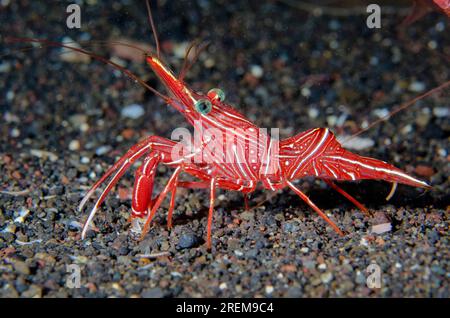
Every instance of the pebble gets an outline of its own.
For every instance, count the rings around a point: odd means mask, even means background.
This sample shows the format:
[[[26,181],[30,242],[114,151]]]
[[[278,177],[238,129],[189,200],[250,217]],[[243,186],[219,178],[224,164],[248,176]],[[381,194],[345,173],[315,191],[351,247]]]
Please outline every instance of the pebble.
[[[433,109],[433,113],[436,117],[440,118],[449,117],[450,115],[450,111],[449,107],[436,107],[434,108]]]
[[[389,115],[389,110],[387,108],[384,108],[380,109],[376,109],[373,111],[374,115],[378,117],[379,118],[383,118]]]
[[[310,88],[306,87],[303,87],[301,90],[301,95],[308,98],[309,97],[311,96],[311,92]],[[311,118],[317,118],[318,114],[319,113],[317,109],[313,108],[311,109],[311,113],[308,109],[308,114],[310,117]]]
[[[189,45],[189,42],[182,42],[178,43],[174,42],[172,44],[173,47],[172,52],[176,58],[180,59],[184,59],[186,51]],[[191,53],[192,55],[192,52]]]
[[[357,270],[356,272],[356,276],[355,281],[357,284],[362,285],[366,284],[366,278],[365,276],[361,271]]]
[[[77,140],[72,140],[69,144],[69,150],[74,151],[79,150],[80,148],[80,142]]]
[[[275,288],[271,285],[269,285],[265,287],[265,293],[269,295],[273,293],[274,289]]]
[[[15,261],[13,265],[15,271],[19,273],[24,275],[28,275],[30,274],[30,270],[28,265],[25,262],[21,261]]]
[[[314,119],[316,119],[317,118],[319,114],[319,110],[315,108],[309,108],[308,110],[308,114],[309,118]]]
[[[371,233],[378,234],[380,234],[391,231],[392,230],[392,226],[391,223],[381,223],[383,224],[379,224],[372,226],[371,231]]]
[[[0,73],[5,73],[9,72],[9,71],[11,68],[11,64],[7,62],[2,62],[0,65]]]
[[[325,270],[327,267],[328,266],[324,263],[322,263],[318,265],[318,268],[321,270]]]
[[[181,236],[178,243],[178,247],[181,249],[184,249],[194,247],[198,242],[198,240],[194,233],[185,233],[181,235]]]
[[[251,221],[254,220],[255,214],[254,212],[250,211],[244,211],[244,212],[240,214],[240,218],[243,220],[247,221]]]
[[[107,145],[99,147],[95,150],[96,155],[99,156],[103,155],[109,152],[110,150],[111,152],[112,147],[110,146],[105,146]]]
[[[81,126],[82,124],[86,124],[88,119],[87,115],[83,114],[76,114],[69,117],[69,122],[70,122],[72,126],[77,127]]]
[[[221,290],[224,290],[228,288],[227,283],[223,282],[219,285],[219,289]]]
[[[132,105],[125,106],[121,111],[121,115],[124,117],[128,118],[135,119],[139,118],[144,115],[145,112],[143,106],[142,106],[138,104],[130,104]]]
[[[301,288],[297,287],[289,287],[288,291],[287,292],[287,297],[292,298],[298,298],[302,297],[303,293]]]
[[[8,224],[1,232],[4,233],[9,233],[14,234],[16,232],[17,228],[17,226],[13,223]]]
[[[55,154],[51,152],[43,150],[35,149],[31,149],[30,152],[30,154],[39,158],[46,159],[48,158],[50,161],[54,162],[58,160],[58,156]]]
[[[410,83],[408,89],[413,92],[422,92],[424,91],[426,87],[425,83],[417,81]]]
[[[294,233],[298,231],[299,230],[299,226],[298,226],[297,222],[293,221],[289,221],[282,224],[282,228],[283,232],[290,233]]]
[[[254,64],[250,66],[250,73],[256,78],[261,78],[263,75],[264,71],[262,67],[258,65]]]
[[[30,210],[24,207],[23,207],[19,209],[18,214],[18,215],[14,220],[15,223],[22,223],[24,222],[26,217],[29,215],[30,211]]]
[[[236,256],[240,257],[244,255],[244,253],[239,250],[235,250],[234,252]]]
[[[41,298],[42,296],[42,288],[34,284],[27,289],[27,290],[21,294],[22,297],[27,298]]]
[[[324,273],[320,275],[320,280],[321,278],[322,283],[327,284],[332,281],[333,277],[332,273],[328,272],[327,272],[325,273]]]
[[[20,136],[20,130],[16,128],[13,128],[11,131],[10,135],[12,138],[16,138]]]
[[[141,296],[144,298],[160,298],[164,297],[164,292],[159,287],[155,287],[157,288],[145,289],[141,294]]]

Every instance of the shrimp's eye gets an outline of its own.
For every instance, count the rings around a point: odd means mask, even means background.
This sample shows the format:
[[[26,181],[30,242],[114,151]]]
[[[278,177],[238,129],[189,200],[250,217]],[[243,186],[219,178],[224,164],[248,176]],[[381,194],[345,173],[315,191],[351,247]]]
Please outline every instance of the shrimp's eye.
[[[212,105],[210,101],[206,99],[199,99],[195,104],[195,109],[200,113],[204,115],[208,114],[211,110],[212,109]]]
[[[223,102],[225,99],[225,95],[224,91],[218,88],[214,88],[214,89],[209,90],[207,94],[208,97],[213,100],[218,100],[221,102]]]

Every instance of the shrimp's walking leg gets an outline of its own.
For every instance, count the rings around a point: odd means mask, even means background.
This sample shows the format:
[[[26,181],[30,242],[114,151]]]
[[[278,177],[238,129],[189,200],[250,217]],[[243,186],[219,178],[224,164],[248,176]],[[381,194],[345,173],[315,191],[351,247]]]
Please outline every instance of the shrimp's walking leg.
[[[86,235],[88,228],[98,209],[100,205],[101,205],[112,188],[118,181],[122,175],[126,172],[127,168],[131,165],[131,161],[124,161],[121,166],[105,188],[96,202],[89,215],[83,227],[81,238],[84,239]],[[87,196],[90,196],[89,192]]]
[[[248,193],[244,193],[244,203],[245,211],[249,211],[250,210],[249,203]]]
[[[212,224],[214,208],[215,198],[215,190],[216,186],[215,182],[215,178],[212,178],[210,182],[210,205],[208,214],[207,231],[207,246],[208,250],[211,250],[211,236]]]
[[[192,189],[205,189],[209,188],[209,183],[205,181],[178,181],[177,183],[177,187],[187,188]],[[173,225],[172,223],[172,219],[174,207],[176,192],[176,188],[174,188],[171,193],[170,208],[169,206],[167,221],[167,225],[168,229],[171,229]]]
[[[81,210],[87,201],[93,194],[98,187],[111,175],[116,171],[96,202],[89,215],[83,227],[81,238],[84,239],[86,235],[89,226],[99,207],[103,202],[108,194],[131,165],[142,156],[152,150],[159,152],[164,152],[171,148],[175,142],[158,136],[151,136],[130,148],[127,153],[118,160],[94,185],[88,192],[81,202],[79,208]]]
[[[312,208],[330,225],[340,236],[344,236],[344,234],[335,223],[328,218],[325,214],[325,213],[320,210],[303,192],[296,187],[289,181],[287,181],[288,186],[304,201]]]
[[[170,204],[168,212],[167,221],[167,228],[170,229],[172,228],[172,217],[175,203],[175,199],[176,195],[177,187],[174,187],[171,192]]]
[[[182,170],[182,166],[178,166],[175,170],[168,182],[163,190],[159,195],[155,203],[148,214],[141,236],[141,240],[144,238],[145,234],[149,231],[149,227],[152,220],[157,210],[166,196],[170,191],[175,191],[177,187],[177,183],[178,177]]]
[[[150,137],[135,145],[130,148],[125,155],[122,156],[113,166],[109,168],[103,176],[94,184],[83,198],[78,207],[79,211],[81,211],[88,200],[94,193],[97,188],[110,176],[111,176],[113,172],[118,170],[123,172],[117,177],[120,178],[127,168],[148,151],[149,151],[151,145],[152,139],[156,136],[150,136]],[[115,178],[118,174],[116,172]]]
[[[362,204],[345,191],[330,180],[324,179],[325,182],[331,187],[342,195],[350,201],[367,215],[367,216],[371,216],[367,208]]]

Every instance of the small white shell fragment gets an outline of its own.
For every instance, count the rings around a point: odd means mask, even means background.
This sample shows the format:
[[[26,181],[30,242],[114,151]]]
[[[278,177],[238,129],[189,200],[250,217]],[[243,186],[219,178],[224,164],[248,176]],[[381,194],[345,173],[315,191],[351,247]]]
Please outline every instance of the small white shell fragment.
[[[380,234],[391,231],[392,230],[392,226],[391,223],[381,223],[383,224],[379,224],[372,226],[371,231],[371,233],[378,234]]]

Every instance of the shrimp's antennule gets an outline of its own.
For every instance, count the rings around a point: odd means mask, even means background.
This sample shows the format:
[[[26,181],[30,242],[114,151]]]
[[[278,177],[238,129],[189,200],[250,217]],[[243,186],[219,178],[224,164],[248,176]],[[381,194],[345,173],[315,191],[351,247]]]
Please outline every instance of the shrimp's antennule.
[[[152,15],[150,4],[149,0],[146,0],[146,5],[148,14],[148,18],[150,26],[152,30],[153,34],[156,44],[156,50],[158,59],[160,59],[160,48],[158,36],[154,22]]]

